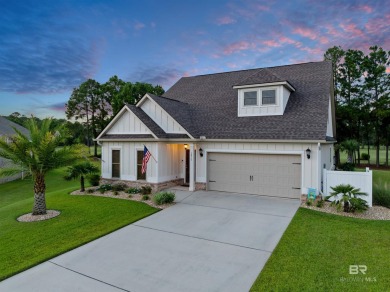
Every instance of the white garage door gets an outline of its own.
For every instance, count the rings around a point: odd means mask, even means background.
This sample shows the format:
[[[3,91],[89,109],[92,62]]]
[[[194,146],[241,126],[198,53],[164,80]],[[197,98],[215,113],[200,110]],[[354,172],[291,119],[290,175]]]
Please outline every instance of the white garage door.
[[[260,154],[242,154],[220,153],[208,153],[208,189],[213,190],[272,196],[294,198],[300,198],[301,192],[301,157],[298,155],[282,155]]]

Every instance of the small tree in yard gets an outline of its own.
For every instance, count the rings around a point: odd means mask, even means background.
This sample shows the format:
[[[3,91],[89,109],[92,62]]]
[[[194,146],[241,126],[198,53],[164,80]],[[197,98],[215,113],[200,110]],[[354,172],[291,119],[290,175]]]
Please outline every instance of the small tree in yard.
[[[330,193],[332,194],[325,199],[334,198],[334,201],[332,201],[331,205],[337,206],[338,209],[341,209],[343,207],[344,212],[349,212],[362,211],[367,210],[368,206],[366,201],[356,196],[368,195],[365,193],[360,191],[360,189],[354,187],[348,184],[347,185],[341,184],[330,188],[334,191]]]
[[[16,135],[10,138],[11,142],[9,144],[4,140],[0,139],[0,156],[10,160],[16,165],[20,165],[29,171],[32,176],[34,183],[34,202],[32,214],[37,215],[46,214],[46,207],[45,192],[46,190],[45,177],[48,171],[72,163],[77,156],[77,150],[73,147],[58,147],[62,140],[61,136],[58,132],[50,131],[51,119],[44,119],[39,126],[33,117],[27,121],[26,126],[30,133],[30,138],[14,128]],[[0,169],[0,175],[5,176],[17,173],[21,170],[15,169]]]
[[[347,160],[348,163],[354,163],[354,159],[353,158],[356,150],[357,151],[359,148],[359,144],[356,140],[350,139],[352,140],[347,140],[343,141],[340,145],[340,150],[345,151],[347,154],[348,155]]]
[[[95,174],[99,172],[99,168],[88,161],[86,162],[80,163],[75,165],[68,168],[68,172],[66,176],[64,178],[67,180],[77,179],[80,178],[80,187],[81,192],[85,192],[85,176],[92,174]]]

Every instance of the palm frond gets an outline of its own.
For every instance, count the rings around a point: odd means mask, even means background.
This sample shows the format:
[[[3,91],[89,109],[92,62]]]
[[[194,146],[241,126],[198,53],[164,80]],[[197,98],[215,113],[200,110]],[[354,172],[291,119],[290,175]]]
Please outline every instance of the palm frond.
[[[20,173],[23,171],[19,168],[14,167],[10,167],[8,168],[0,168],[0,177],[7,177],[15,175]]]

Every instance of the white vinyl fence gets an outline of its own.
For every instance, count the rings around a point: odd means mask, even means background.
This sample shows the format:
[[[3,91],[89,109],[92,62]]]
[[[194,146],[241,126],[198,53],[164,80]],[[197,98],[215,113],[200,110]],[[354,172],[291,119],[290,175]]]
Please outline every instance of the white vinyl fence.
[[[361,196],[362,199],[366,200],[369,207],[372,207],[372,171],[367,169],[366,172],[339,171],[331,171],[324,169],[323,172],[323,193],[325,197],[330,195],[332,191],[331,188],[340,184],[349,184],[354,187],[359,189],[367,194],[367,196]]]

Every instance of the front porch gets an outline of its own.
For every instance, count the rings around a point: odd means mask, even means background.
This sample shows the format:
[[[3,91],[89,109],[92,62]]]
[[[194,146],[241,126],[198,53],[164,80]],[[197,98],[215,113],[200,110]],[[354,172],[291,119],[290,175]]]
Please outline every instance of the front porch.
[[[205,189],[205,183],[196,183],[196,175],[197,151],[198,145],[191,143],[186,143],[140,142],[103,142],[108,144],[102,153],[102,183],[113,183],[121,181],[130,187],[140,187],[146,185],[150,185],[154,192],[177,185],[186,186],[190,192],[199,189]],[[144,146],[146,146],[152,155],[148,162],[146,172],[142,174],[142,163]]]

